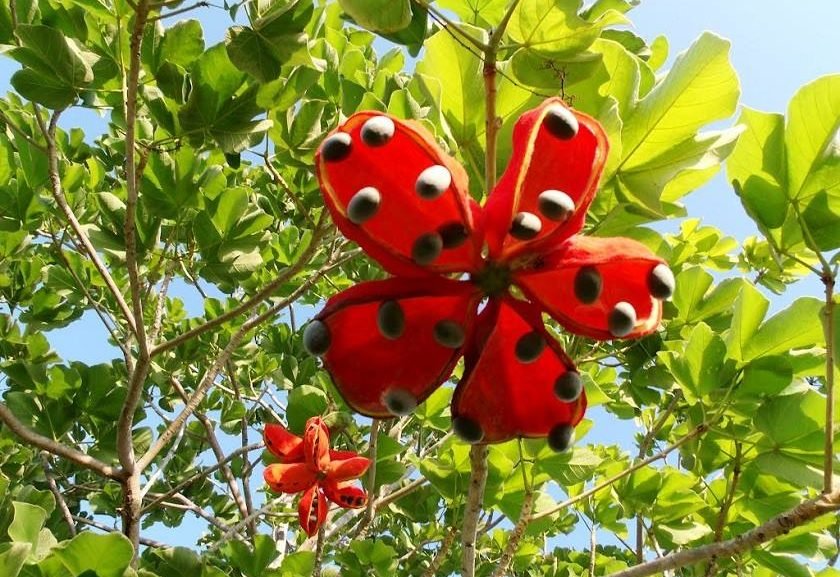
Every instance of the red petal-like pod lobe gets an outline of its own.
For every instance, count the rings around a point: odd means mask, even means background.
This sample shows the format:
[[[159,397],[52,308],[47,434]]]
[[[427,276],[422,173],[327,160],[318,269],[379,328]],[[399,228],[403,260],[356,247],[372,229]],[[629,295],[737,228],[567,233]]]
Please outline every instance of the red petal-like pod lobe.
[[[507,298],[490,302],[478,319],[475,337],[465,354],[466,370],[452,400],[453,429],[459,436],[470,442],[495,443],[518,437],[545,437],[564,427],[577,425],[585,412],[586,400],[572,362],[557,342],[545,331],[538,309],[526,303]],[[573,392],[569,393],[568,381],[572,382]],[[558,387],[566,399],[558,398]]]
[[[291,494],[300,492],[309,488],[317,482],[316,474],[304,463],[290,463],[288,464],[271,464],[266,467],[264,471],[264,478],[270,489],[275,492],[280,493],[287,493]]]
[[[369,467],[371,462],[367,457],[356,456],[348,459],[337,461],[331,461],[327,467],[326,472],[327,478],[335,482],[340,482],[358,478],[365,473]]]
[[[325,521],[328,510],[328,504],[325,495],[317,485],[308,489],[301,498],[298,509],[300,525],[308,536],[312,537],[317,533],[320,527]]]
[[[516,272],[514,281],[532,301],[539,305],[570,332],[600,340],[639,337],[653,332],[659,324],[662,312],[662,299],[669,297],[674,287],[674,278],[664,261],[639,242],[629,239],[574,236],[563,243],[555,250],[534,261],[530,267]]]
[[[346,237],[356,242],[389,272],[396,275],[411,276],[476,270],[480,263],[481,237],[475,233],[477,206],[468,196],[467,176],[460,164],[443,152],[429,133],[417,122],[400,120],[375,112],[360,112],[352,116],[324,140],[315,158],[318,176],[325,201],[337,226]]]
[[[265,424],[264,437],[266,446],[271,453],[285,463],[297,462],[303,460],[303,439],[300,437],[289,432],[284,426],[277,424]]]
[[[330,461],[329,442],[329,431],[324,422],[318,417],[313,417],[308,420],[306,426],[303,439],[304,445],[304,453],[305,461],[312,471],[317,472],[323,472],[326,468]]]
[[[322,357],[325,365],[344,400],[357,412],[372,417],[389,417],[395,414],[406,414],[423,401],[450,375],[461,353],[461,345],[451,340],[441,344],[441,329],[452,329],[464,336],[470,332],[479,296],[473,284],[438,278],[413,279],[394,278],[354,286],[332,298],[312,322],[321,322],[326,326],[329,344]]]
[[[523,253],[531,253],[547,245],[553,244],[580,231],[585,221],[585,214],[594,196],[608,154],[608,140],[599,123],[588,115],[569,109],[560,98],[553,98],[520,117],[513,132],[513,156],[504,174],[485,205],[485,234],[492,258],[510,260]]]
[[[344,508],[350,509],[364,507],[367,502],[367,495],[365,490],[350,481],[337,482],[327,479],[321,483],[323,490],[329,500]]]

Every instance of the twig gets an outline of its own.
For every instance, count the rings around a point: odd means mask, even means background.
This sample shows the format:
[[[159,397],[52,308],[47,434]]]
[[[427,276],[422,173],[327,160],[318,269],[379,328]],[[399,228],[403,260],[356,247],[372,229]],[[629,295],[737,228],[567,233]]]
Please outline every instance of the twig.
[[[840,509],[840,490],[807,501],[759,526],[735,538],[718,543],[714,543],[668,555],[652,561],[613,573],[609,577],[644,577],[673,569],[689,566],[708,559],[728,558],[750,550],[816,518]]]
[[[377,457],[378,438],[381,420],[373,418],[370,429],[370,437],[368,455],[371,463],[367,473],[366,481],[368,496],[368,501],[363,519],[361,523],[354,533],[354,538],[358,537],[360,538],[365,535],[373,519],[376,505],[376,495],[375,488]]]
[[[447,533],[438,550],[430,564],[423,573],[421,577],[437,577],[439,569],[443,565],[456,537],[456,532],[454,529],[450,529]]]
[[[288,267],[272,281],[252,297],[233,309],[190,330],[170,340],[160,344],[153,348],[150,353],[152,357],[174,348],[183,343],[249,311],[259,305],[267,299],[278,289],[301,271],[310,261],[320,243],[321,239],[327,231],[326,218],[327,211],[323,211],[314,231],[309,244],[295,263]]]
[[[833,467],[834,451],[833,444],[835,429],[834,416],[835,384],[835,376],[834,357],[836,344],[834,340],[834,302],[833,293],[835,285],[835,276],[828,268],[823,274],[822,279],[825,286],[825,307],[824,311],[825,317],[824,327],[826,343],[826,381],[826,421],[824,467],[824,482],[823,493],[829,493],[833,492]]]
[[[43,467],[48,486],[53,495],[72,536],[76,535],[76,528],[74,520],[65,500],[56,483],[49,460],[46,452],[41,452],[41,458]]]
[[[507,543],[495,570],[492,572],[491,577],[503,577],[507,571],[509,566],[519,547],[520,542],[530,521],[534,502],[534,491],[527,491],[524,496],[523,502],[521,508],[519,518],[514,528],[507,536]]]
[[[723,540],[723,533],[728,521],[728,514],[735,497],[741,472],[742,447],[740,442],[735,442],[736,453],[733,462],[732,476],[728,484],[727,492],[716,522],[714,542],[719,542]],[[704,577],[713,577],[716,575],[717,563],[717,559],[712,559],[709,564]]]
[[[536,514],[531,519],[536,520],[555,514],[588,497],[612,485],[619,480],[628,476],[640,469],[654,462],[662,459],[675,450],[684,444],[706,432],[710,428],[708,424],[704,423],[699,425],[689,433],[662,451],[635,464],[574,497],[568,499],[552,508]]]
[[[103,523],[84,517],[73,515],[72,517],[74,521],[96,528],[108,533],[119,532],[114,528]],[[156,548],[169,548],[167,544],[147,538],[141,537],[139,542],[143,545]]]
[[[320,577],[323,560],[325,533],[325,528],[322,524],[319,528],[317,536],[317,543],[315,551],[315,559],[312,573],[312,577]]]
[[[590,530],[590,546],[589,569],[589,573],[588,577],[595,577],[596,561],[597,533],[597,525],[593,518],[592,524]]]
[[[21,439],[28,444],[75,463],[84,468],[95,472],[102,476],[119,481],[125,477],[124,472],[78,450],[62,444],[52,439],[39,434],[31,430],[18,420],[8,407],[0,402],[0,418],[11,431]]]
[[[156,497],[150,502],[143,507],[141,511],[144,513],[171,497],[196,481],[200,479],[205,478],[235,458],[252,451],[263,448],[264,444],[260,442],[243,447],[231,453],[225,458],[223,462],[204,469],[198,472],[177,484],[177,485],[161,495]]]
[[[478,520],[481,510],[487,475],[487,467],[488,447],[484,445],[472,445],[470,452],[471,474],[461,539],[462,543],[462,577],[474,577],[475,573],[476,541]]]

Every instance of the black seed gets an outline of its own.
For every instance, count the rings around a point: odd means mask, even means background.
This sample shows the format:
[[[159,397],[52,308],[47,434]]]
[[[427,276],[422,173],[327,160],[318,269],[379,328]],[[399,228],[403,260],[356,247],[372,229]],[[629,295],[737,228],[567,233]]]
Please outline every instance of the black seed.
[[[484,436],[484,433],[480,425],[475,421],[469,418],[461,416],[458,416],[453,418],[452,424],[454,433],[462,440],[467,443],[474,444],[481,442]]]
[[[569,370],[555,380],[554,390],[556,397],[561,401],[569,403],[576,401],[580,396],[583,389],[581,377],[577,371]]]
[[[460,247],[467,239],[469,235],[467,228],[462,223],[454,222],[440,226],[437,231],[440,236],[441,237],[444,249],[452,249]]]
[[[560,105],[550,107],[544,119],[544,123],[548,131],[553,135],[563,140],[569,140],[577,135],[579,128],[579,123],[572,111],[565,107]]]
[[[547,440],[548,444],[554,451],[561,452],[568,450],[572,445],[574,437],[574,429],[571,425],[565,424],[555,426],[549,433]]]
[[[324,160],[328,162],[336,162],[342,160],[348,156],[351,151],[352,143],[351,137],[348,133],[339,132],[331,136],[324,141],[321,147],[321,155]]]
[[[390,413],[396,416],[404,416],[413,412],[417,406],[417,399],[410,393],[402,389],[390,389],[383,394],[382,401]]]
[[[465,338],[465,334],[464,330],[457,322],[449,320],[445,320],[437,323],[434,327],[434,338],[436,342],[442,346],[453,349],[459,348],[463,345]]]
[[[439,233],[435,232],[422,235],[416,240],[412,248],[412,258],[418,265],[425,266],[430,264],[438,258],[443,248],[443,240]]]
[[[381,201],[381,196],[378,190],[373,187],[365,187],[358,191],[351,199],[347,207],[347,214],[350,221],[357,225],[360,225],[375,215],[378,211]]]
[[[328,326],[323,322],[317,319],[310,322],[304,330],[303,339],[303,343],[306,350],[311,354],[315,356],[320,356],[326,353],[331,343],[331,336]]]
[[[593,267],[582,267],[576,274],[574,282],[574,290],[576,298],[581,302],[585,304],[592,304],[598,299],[602,291],[602,278],[599,272]]]
[[[623,337],[631,333],[635,326],[637,319],[636,311],[630,303],[622,302],[617,303],[609,315],[608,320],[608,327],[611,334],[616,337]]]
[[[554,221],[564,221],[574,212],[575,208],[574,202],[569,195],[561,191],[555,190],[546,190],[538,196],[538,207],[540,212],[547,218]]]
[[[659,264],[650,271],[648,278],[648,285],[651,295],[655,298],[662,300],[670,298],[674,292],[675,286],[675,279],[673,273],[666,264]]]
[[[520,240],[528,240],[532,239],[538,235],[541,229],[541,223],[540,218],[532,213],[526,212],[520,212],[514,217],[510,231],[511,235]]]
[[[543,351],[546,344],[545,340],[541,334],[535,330],[519,338],[515,347],[515,353],[518,360],[523,363],[527,364],[535,361]]]
[[[422,198],[428,200],[433,200],[439,197],[450,187],[452,180],[451,174],[446,167],[439,165],[434,165],[421,172],[415,184],[415,192]]]
[[[367,145],[373,147],[384,146],[393,137],[395,130],[394,122],[389,118],[385,116],[377,116],[366,121],[361,130],[361,137],[363,142]]]
[[[404,312],[399,303],[393,300],[389,300],[381,303],[378,309],[377,316],[377,324],[380,332],[386,339],[395,340],[399,338],[403,333],[405,326],[405,317]]]

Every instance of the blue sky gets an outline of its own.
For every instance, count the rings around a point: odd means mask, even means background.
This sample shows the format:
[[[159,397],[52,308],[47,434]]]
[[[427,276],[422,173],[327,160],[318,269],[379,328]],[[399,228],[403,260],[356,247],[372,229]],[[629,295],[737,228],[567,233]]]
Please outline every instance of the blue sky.
[[[732,40],[732,59],[741,79],[743,104],[758,109],[783,112],[798,87],[822,75],[840,71],[840,36],[837,32],[837,24],[840,20],[840,1],[830,0],[643,0],[640,6],[630,13],[636,32],[649,41],[661,34],[667,35],[671,49],[671,59],[690,44],[703,30],[710,30]],[[686,199],[689,214],[717,227],[740,240],[754,233],[754,229],[725,179],[720,175]],[[55,331],[49,335],[53,345],[66,359],[99,362],[114,357],[113,352],[103,348],[90,347],[90,343],[104,343],[106,335],[97,322],[92,319],[74,326],[72,331]],[[619,437],[631,443],[635,429],[633,422],[620,422],[596,409],[590,413],[596,424],[586,439],[593,442],[612,443]],[[206,9],[189,14],[205,21],[208,44],[221,39],[229,20],[219,9]],[[785,297],[774,302],[774,309],[782,306],[795,296],[806,294],[819,295],[822,287],[815,279],[796,284]],[[66,121],[80,125],[90,131],[101,131],[101,121],[90,111],[80,111],[66,116]],[[175,533],[190,537],[184,542],[193,541],[193,530],[200,526],[190,523],[179,531],[152,531],[149,536],[170,542],[181,540]],[[8,90],[8,79],[18,66],[5,58],[0,64],[0,86]],[[193,309],[202,305],[185,289],[181,294]],[[574,546],[579,537],[583,547],[588,537],[576,536]]]

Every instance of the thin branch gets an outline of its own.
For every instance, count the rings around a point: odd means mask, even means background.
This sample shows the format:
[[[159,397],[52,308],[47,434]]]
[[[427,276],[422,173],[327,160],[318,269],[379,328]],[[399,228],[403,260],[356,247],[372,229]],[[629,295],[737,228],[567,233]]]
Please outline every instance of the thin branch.
[[[219,469],[227,463],[240,456],[249,452],[263,448],[264,444],[260,442],[243,447],[229,454],[222,462],[202,470],[182,481],[166,492],[161,495],[156,497],[142,508],[141,512],[144,513],[160,504],[193,483],[208,476]]]
[[[741,443],[735,442],[736,452],[733,462],[732,476],[728,483],[727,492],[721,507],[716,524],[714,542],[719,542],[723,540],[723,533],[725,528],[728,523],[728,515],[736,494],[740,477],[741,471],[742,448]],[[717,563],[717,559],[712,559],[706,570],[705,577],[713,577],[716,575]]]
[[[325,533],[325,528],[322,524],[319,528],[317,536],[317,543],[315,551],[315,557],[313,569],[311,573],[312,577],[320,577],[323,560]]]
[[[425,0],[414,0],[414,2],[426,10],[448,30],[455,33],[478,50],[484,52],[488,47],[488,45],[475,38],[464,30],[455,22],[451,20]]]
[[[593,518],[593,521],[590,530],[590,546],[589,569],[589,577],[594,577],[596,568],[596,558],[597,536],[597,525]]]
[[[492,572],[491,577],[503,577],[506,573],[510,564],[518,549],[521,540],[530,521],[534,503],[534,494],[532,490],[525,493],[518,520],[514,528],[507,536],[507,543],[495,570]]]
[[[368,497],[368,501],[362,521],[354,533],[353,538],[363,538],[374,517],[376,502],[375,482],[376,478],[377,451],[380,426],[381,421],[373,418],[370,429],[370,436],[368,454],[371,463],[367,473],[366,482]]]
[[[835,457],[833,443],[835,431],[834,414],[835,388],[835,376],[834,357],[836,344],[834,340],[835,331],[834,324],[834,302],[833,293],[835,285],[835,278],[830,269],[826,269],[822,278],[825,288],[824,328],[826,343],[826,373],[825,377],[826,387],[826,420],[824,466],[824,493],[831,493],[833,489],[833,461]]]
[[[652,561],[613,573],[609,577],[644,577],[670,570],[690,566],[708,559],[729,558],[748,551],[781,535],[786,534],[795,528],[823,515],[840,510],[840,490],[803,502],[796,507],[741,535],[730,540],[711,544],[667,555]]]
[[[124,472],[119,469],[108,465],[91,456],[32,431],[22,423],[18,419],[5,404],[0,403],[0,419],[18,437],[28,444],[75,463],[84,468],[95,472],[102,476],[116,480],[122,480],[125,476]]]
[[[53,495],[72,536],[75,536],[77,532],[73,517],[61,492],[58,487],[53,474],[50,462],[46,452],[41,452],[41,460],[48,486]]]
[[[488,470],[487,465],[488,449],[487,445],[473,445],[470,450],[471,473],[461,539],[462,543],[462,577],[475,577],[476,540],[479,515],[481,511]]]
[[[108,533],[118,532],[118,530],[103,523],[84,517],[73,515],[73,520],[80,523],[93,527]],[[147,538],[141,537],[139,542],[143,545],[156,548],[167,548],[171,546],[164,543]]]
[[[686,443],[706,432],[709,428],[708,424],[704,423],[699,425],[689,433],[662,451],[637,463],[574,497],[568,499],[552,508],[536,514],[532,517],[532,520],[537,520],[557,513],[573,505],[606,488],[611,486],[616,482],[630,475],[636,471],[654,462],[662,459],[675,450]]]
[[[440,567],[443,565],[454,542],[456,537],[456,532],[454,528],[448,531],[437,552],[429,565],[423,573],[421,577],[437,577]]]
[[[328,228],[326,224],[326,217],[327,211],[323,211],[308,246],[295,263],[283,270],[275,280],[271,282],[249,299],[233,309],[153,348],[150,354],[153,357],[174,348],[239,316],[258,306],[271,296],[278,289],[305,268],[319,246],[321,240]]]
[[[77,238],[114,297],[131,331],[136,332],[133,315],[118,286],[87,235],[65,197],[59,172],[58,152],[55,136],[59,112],[53,114],[49,128],[44,124],[40,114],[40,110],[36,105],[35,112],[47,143],[48,170],[52,196],[57,205],[62,212]]]

